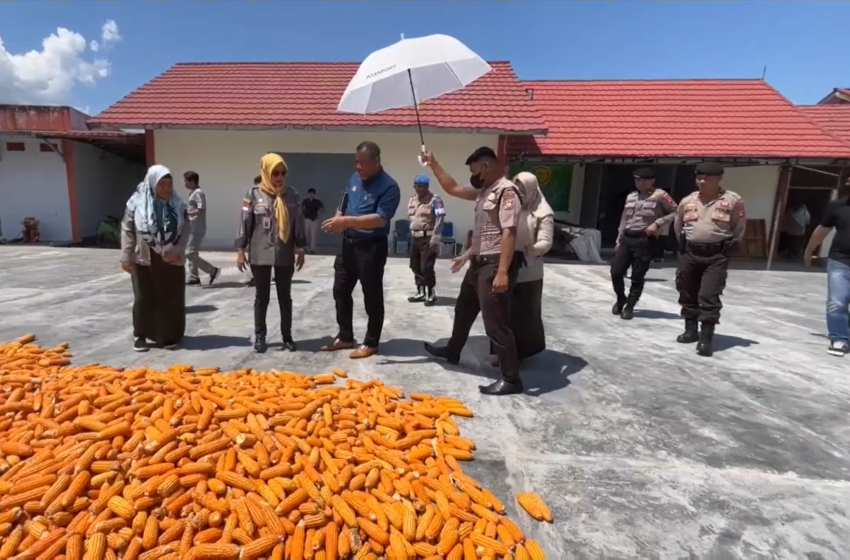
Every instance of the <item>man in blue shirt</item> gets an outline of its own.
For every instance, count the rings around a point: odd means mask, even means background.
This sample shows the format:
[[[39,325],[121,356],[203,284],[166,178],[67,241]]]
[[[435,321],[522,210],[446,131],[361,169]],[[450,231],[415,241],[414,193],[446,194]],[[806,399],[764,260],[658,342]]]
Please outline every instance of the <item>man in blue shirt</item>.
[[[349,357],[356,359],[369,357],[377,353],[384,319],[383,275],[388,253],[388,238],[392,220],[399,204],[400,190],[395,180],[383,170],[380,159],[380,149],[374,142],[364,141],[358,145],[355,153],[356,171],[351,177],[342,202],[334,217],[325,221],[321,228],[328,233],[343,233],[342,251],[334,261],[334,294],[339,332],[332,343],[322,347],[322,351],[354,350]],[[359,280],[361,284],[368,319],[367,332],[361,346],[356,346],[353,331],[353,290]]]

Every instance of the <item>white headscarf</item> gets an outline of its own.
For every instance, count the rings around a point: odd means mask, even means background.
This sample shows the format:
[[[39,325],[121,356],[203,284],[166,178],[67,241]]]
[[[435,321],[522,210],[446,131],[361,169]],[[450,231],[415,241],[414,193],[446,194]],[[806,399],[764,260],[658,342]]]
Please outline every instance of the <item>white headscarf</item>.
[[[553,216],[554,212],[546,200],[539,187],[538,181],[535,175],[529,172],[520,172],[514,178],[513,182],[520,189],[523,206],[517,233],[517,249],[527,253],[536,242],[538,222],[547,216]]]
[[[161,165],[154,165],[149,168],[143,181],[138,185],[136,193],[128,200],[127,207],[133,214],[136,231],[148,244],[152,250],[161,254],[177,241],[184,223],[185,205],[174,188],[170,200],[164,201],[157,198],[155,192],[156,186],[161,179],[167,175],[171,175],[170,169]]]
[[[554,216],[553,210],[546,200],[540,188],[537,177],[532,173],[523,171],[519,173],[515,176],[513,181],[523,192],[524,203],[524,208],[537,219],[541,219],[547,216]]]

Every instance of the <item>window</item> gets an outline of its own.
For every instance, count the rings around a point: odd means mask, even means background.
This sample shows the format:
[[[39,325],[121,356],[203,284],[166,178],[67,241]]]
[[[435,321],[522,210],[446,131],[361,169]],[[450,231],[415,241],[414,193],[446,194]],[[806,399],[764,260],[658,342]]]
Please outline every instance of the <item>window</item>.
[[[21,152],[25,151],[25,144],[22,142],[6,142],[6,150],[12,152],[14,151]]]

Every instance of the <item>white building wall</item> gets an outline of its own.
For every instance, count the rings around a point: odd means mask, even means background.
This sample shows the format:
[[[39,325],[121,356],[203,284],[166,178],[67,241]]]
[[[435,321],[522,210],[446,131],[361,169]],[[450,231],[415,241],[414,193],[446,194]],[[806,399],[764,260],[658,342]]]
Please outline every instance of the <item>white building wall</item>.
[[[370,139],[381,147],[383,167],[400,183],[402,201],[394,219],[405,217],[405,202],[413,192],[412,183],[415,175],[429,172],[418,163],[420,141],[417,133],[363,133],[312,131],[241,131],[173,130],[155,130],[154,137],[156,163],[167,165],[175,176],[175,184],[179,187],[184,172],[191,169],[199,173],[208,204],[208,231],[205,246],[212,248],[232,248],[237,228],[241,201],[254,176],[259,175],[259,159],[268,152],[351,154],[352,169],[354,173],[354,150],[359,142]],[[448,134],[433,133],[426,136],[426,142],[444,168],[460,182],[468,181],[469,170],[463,163],[477,147],[488,146],[497,150],[498,135]],[[473,226],[473,203],[444,196],[449,221],[454,223],[456,240],[465,243],[467,232]],[[433,180],[435,193],[443,194]],[[340,196],[347,185],[339,185]]]
[[[41,241],[68,241],[72,239],[71,221],[66,168],[63,160],[56,152],[40,152],[40,141],[20,136],[0,136],[0,224],[2,235],[8,239],[18,237],[22,229],[21,220],[26,217],[35,217],[38,221]],[[25,152],[7,151],[6,142],[24,142]]]
[[[83,237],[93,236],[100,222],[108,215],[121,219],[128,198],[133,194],[138,183],[143,179],[145,172],[144,166],[133,163],[90,144],[75,142],[73,146],[75,185],[77,196],[79,234]]]
[[[767,241],[768,245],[774,211],[774,205],[780,170],[780,166],[758,166],[756,167],[726,167],[722,183],[722,187],[735,192],[744,198],[747,214],[747,218],[752,220],[759,219],[765,220]]]

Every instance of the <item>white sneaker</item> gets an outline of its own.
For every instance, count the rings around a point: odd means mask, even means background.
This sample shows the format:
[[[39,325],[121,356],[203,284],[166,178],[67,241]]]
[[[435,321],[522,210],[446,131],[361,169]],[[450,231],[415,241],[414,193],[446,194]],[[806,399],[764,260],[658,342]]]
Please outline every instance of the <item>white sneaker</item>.
[[[850,351],[850,347],[847,342],[838,340],[833,340],[828,348],[828,353],[833,356],[843,357]]]

